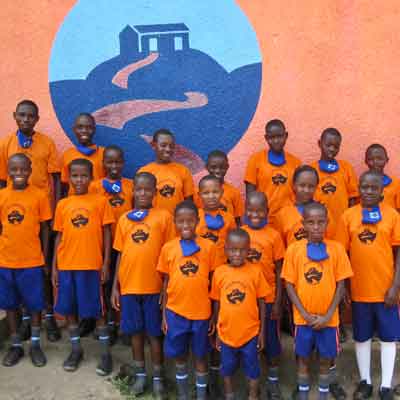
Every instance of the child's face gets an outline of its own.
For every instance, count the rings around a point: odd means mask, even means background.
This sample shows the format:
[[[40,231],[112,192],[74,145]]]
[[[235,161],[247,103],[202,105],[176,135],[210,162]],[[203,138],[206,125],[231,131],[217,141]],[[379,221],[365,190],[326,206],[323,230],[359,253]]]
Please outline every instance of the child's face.
[[[286,131],[280,127],[278,126],[273,126],[266,132],[265,137],[267,143],[270,149],[278,153],[282,152],[286,143],[286,142],[288,135]]]
[[[383,188],[382,180],[379,176],[367,175],[360,180],[359,185],[359,190],[361,199],[361,203],[363,207],[367,208],[374,207],[378,205],[381,199]]]
[[[92,176],[88,167],[83,165],[72,165],[69,172],[70,178],[70,184],[74,190],[75,194],[79,195],[88,193],[88,188],[90,183],[92,179]]]
[[[16,122],[19,130],[24,134],[29,136],[33,134],[34,128],[39,119],[39,117],[36,112],[35,108],[30,105],[26,104],[21,104],[16,110],[13,115]]]
[[[318,143],[321,150],[321,158],[324,160],[334,160],[339,152],[341,144],[341,140],[339,136],[335,134],[331,134],[327,133],[329,134],[324,135],[323,139],[320,139]]]
[[[206,167],[210,175],[212,175],[223,181],[229,167],[228,161],[223,157],[210,157],[206,166]]]
[[[267,218],[268,214],[268,208],[265,203],[265,202],[260,199],[256,197],[250,197],[246,202],[246,216],[250,222],[252,226],[258,226]]]
[[[185,240],[192,240],[195,236],[196,228],[199,221],[197,215],[192,209],[188,209],[182,208],[175,213],[175,221],[176,229],[181,238]]]
[[[305,204],[313,200],[314,194],[316,190],[317,186],[317,179],[314,173],[308,171],[304,171],[299,175],[294,183],[294,189],[296,197],[296,203],[301,204]]]
[[[372,148],[367,152],[366,157],[366,163],[369,169],[369,170],[376,171],[380,173],[383,173],[385,166],[388,162],[388,158],[384,150],[380,148]]]
[[[204,210],[215,210],[219,209],[221,200],[223,193],[223,191],[221,183],[215,180],[210,180],[202,183],[202,184],[199,188],[199,195],[201,199],[203,206]]]
[[[156,142],[152,142],[152,147],[155,152],[157,161],[161,163],[170,163],[174,154],[175,145],[175,141],[173,137],[169,135],[160,134],[158,137]]]
[[[328,222],[327,214],[321,209],[315,208],[308,211],[304,213],[302,222],[309,241],[313,243],[318,243],[323,241]]]
[[[136,179],[134,187],[134,200],[135,208],[142,209],[147,209],[152,207],[152,202],[155,194],[156,188],[153,183],[153,181],[144,177]]]
[[[28,180],[32,172],[30,164],[25,159],[21,158],[14,158],[8,162],[8,174],[12,182],[14,189],[22,189],[26,187],[28,183]]]
[[[79,143],[84,146],[88,146],[92,144],[92,140],[95,132],[95,125],[92,119],[86,115],[82,115],[77,118],[73,126],[73,130]]]
[[[229,261],[229,264],[234,267],[240,267],[245,263],[248,256],[249,248],[250,245],[248,239],[235,235],[230,235],[227,239],[225,246],[225,253]]]
[[[104,168],[106,172],[107,177],[114,180],[121,178],[124,165],[124,160],[122,155],[120,151],[114,149],[110,149],[104,152],[103,163]]]

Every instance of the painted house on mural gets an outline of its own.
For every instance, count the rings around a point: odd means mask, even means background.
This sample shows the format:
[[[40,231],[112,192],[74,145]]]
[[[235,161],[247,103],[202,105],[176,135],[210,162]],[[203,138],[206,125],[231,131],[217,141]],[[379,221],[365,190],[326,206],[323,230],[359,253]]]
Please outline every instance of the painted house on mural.
[[[176,51],[181,51],[189,49],[189,28],[183,23],[177,23],[175,24],[141,25],[127,26],[119,33],[120,47],[120,55],[124,57],[134,57],[139,54],[145,56],[149,55],[152,52],[157,52],[161,55],[169,55]]]

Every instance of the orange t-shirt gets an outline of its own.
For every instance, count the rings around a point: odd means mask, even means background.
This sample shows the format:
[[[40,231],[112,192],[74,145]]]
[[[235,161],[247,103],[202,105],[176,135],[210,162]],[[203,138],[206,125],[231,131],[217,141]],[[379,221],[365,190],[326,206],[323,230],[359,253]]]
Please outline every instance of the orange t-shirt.
[[[0,266],[10,268],[26,268],[42,266],[45,262],[42,251],[40,237],[40,223],[52,219],[52,213],[47,193],[33,186],[29,186],[24,190],[20,191],[14,190],[10,186],[0,191],[0,216],[1,220],[0,249]]]
[[[318,315],[325,315],[331,304],[335,294],[337,286],[337,282],[347,279],[353,275],[349,259],[343,246],[338,242],[330,240],[325,241],[329,258],[319,262],[312,261],[307,256],[307,241],[296,242],[290,245],[286,253],[281,276],[287,282],[292,284],[299,298],[301,303],[307,312]],[[295,325],[307,325],[307,323],[295,306],[293,306],[294,321]],[[327,326],[336,328],[339,324],[339,317],[337,308]]]
[[[227,264],[218,267],[214,273],[210,295],[211,299],[220,302],[220,308],[217,326],[218,334],[222,342],[232,347],[239,347],[245,344],[259,334],[260,326],[258,303],[258,299],[267,297],[273,292],[265,279],[261,267],[256,264],[247,263],[240,267],[233,267]]]
[[[337,160],[340,169],[334,173],[328,173],[320,170],[318,162],[313,162],[311,165],[318,171],[319,177],[319,184],[315,194],[315,200],[324,204],[328,209],[335,221],[338,221],[343,212],[348,208],[349,199],[355,197],[359,197],[357,177],[351,164],[343,160]]]
[[[173,214],[176,206],[178,204],[186,198],[194,194],[194,187],[192,175],[188,168],[181,164],[174,162],[163,164],[153,162],[142,167],[138,172],[149,172],[156,176],[157,180],[157,191],[153,206],[166,209]]]
[[[391,177],[392,181],[392,182],[383,189],[383,198],[382,203],[384,203],[396,209],[400,209],[400,180],[394,177]]]
[[[221,229],[217,230],[212,230],[207,227],[205,219],[205,212],[202,208],[199,211],[199,223],[196,229],[196,234],[201,237],[209,240],[215,244],[216,248],[216,259],[217,265],[220,265],[226,263],[225,248],[224,250],[225,242],[229,230],[236,228],[236,223],[234,217],[229,213],[222,210],[211,212],[208,213],[214,216],[219,214],[223,217],[224,221],[224,225]]]
[[[122,295],[131,294],[153,294],[161,292],[162,282],[160,275],[156,270],[162,246],[168,241],[175,237],[175,230],[171,214],[165,210],[159,209],[150,209],[146,218],[142,221],[132,221],[127,216],[127,211],[119,220],[117,226],[113,248],[121,253],[118,278],[120,289]]]
[[[103,226],[114,223],[114,218],[112,210],[106,198],[100,195],[94,194],[87,194],[83,195],[72,195],[59,201],[56,209],[53,229],[62,233],[62,238],[57,250],[57,266],[59,270],[98,270],[102,267],[103,259]]]
[[[244,213],[244,206],[240,191],[229,183],[225,182],[223,184],[223,195],[221,199],[221,204],[220,209],[228,212],[236,218],[241,217]],[[203,207],[199,193],[196,189],[194,196],[194,202],[199,209]]]
[[[91,155],[87,156],[78,151],[74,146],[65,151],[62,156],[61,182],[65,183],[69,183],[69,172],[68,167],[70,162],[76,159],[86,159],[92,162],[93,166],[93,181],[104,177],[105,175],[103,164],[103,159],[104,147],[100,146],[97,146],[97,150]]]
[[[276,217],[275,226],[274,226],[281,235],[287,247],[292,243],[298,240],[304,239],[306,236],[303,226],[302,221],[302,216],[295,205],[291,205],[285,207],[281,209]],[[332,217],[328,209],[328,225],[325,237],[332,240],[335,236],[336,230],[336,225],[335,221]]]
[[[197,236],[196,242],[200,249],[200,251],[188,257],[183,256],[179,240],[181,238],[176,238],[165,244],[161,251],[157,268],[158,271],[169,276],[169,281],[167,289],[167,294],[168,298],[166,307],[177,314],[192,320],[205,320],[210,318],[211,312],[211,303],[209,297],[209,276],[216,266],[215,261],[215,246],[207,240]]]
[[[265,302],[270,303],[274,303],[276,296],[276,285],[275,262],[284,258],[285,250],[283,241],[279,233],[273,228],[268,225],[260,229],[253,229],[246,225],[241,227],[248,232],[250,236],[250,250],[248,258],[248,261],[252,263],[258,263],[261,265],[264,276],[272,290],[271,294],[265,298]]]
[[[282,207],[289,205],[294,201],[294,195],[292,187],[292,179],[294,171],[301,163],[299,159],[287,152],[285,152],[286,163],[281,166],[274,166],[268,162],[268,150],[263,150],[251,156],[248,162],[244,179],[245,182],[252,184],[256,186],[257,191],[264,192],[268,199],[269,207],[269,214],[270,222],[273,226],[275,216]]]
[[[19,153],[23,153],[31,159],[32,163],[32,173],[29,180],[29,183],[48,193],[51,193],[51,181],[50,174],[60,172],[60,167],[56,147],[52,139],[45,135],[39,132],[35,132],[33,136],[33,142],[31,148],[24,148],[19,145],[18,139],[15,132],[0,140],[0,180],[8,180],[8,171],[7,167],[8,159],[14,154]]]
[[[99,179],[91,182],[89,189],[89,193],[94,193],[99,194],[106,197],[113,211],[115,222],[112,227],[113,235],[114,236],[116,225],[121,215],[128,211],[132,209],[133,195],[133,183],[131,179],[121,178],[121,185],[122,189],[120,193],[116,194],[114,193],[112,194],[107,192],[103,187],[102,183],[103,179]]]
[[[392,285],[395,271],[392,247],[400,245],[400,216],[396,210],[384,204],[380,204],[380,208],[382,219],[378,224],[362,224],[362,209],[361,205],[357,205],[345,211],[338,223],[338,227],[336,235],[336,239],[344,245],[349,254],[352,267],[354,272],[354,276],[351,280],[351,296],[353,301],[362,302],[383,302],[386,292]]]

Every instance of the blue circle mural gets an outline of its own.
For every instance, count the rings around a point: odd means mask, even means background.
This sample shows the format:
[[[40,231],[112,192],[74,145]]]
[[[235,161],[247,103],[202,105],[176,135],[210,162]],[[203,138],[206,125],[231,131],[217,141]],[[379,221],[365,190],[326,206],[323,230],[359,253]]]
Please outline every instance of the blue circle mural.
[[[79,0],[61,25],[54,42],[49,65],[50,90],[55,112],[65,132],[74,141],[71,126],[76,115],[81,112],[92,112],[97,122],[96,141],[99,145],[118,144],[125,150],[127,163],[124,173],[129,177],[142,165],[153,160],[153,155],[149,142],[152,134],[156,129],[167,128],[175,133],[178,145],[176,159],[186,164],[194,174],[203,168],[208,151],[219,149],[229,152],[239,141],[251,122],[259,100],[261,83],[261,56],[256,36],[248,20],[234,0],[137,0],[133,2],[128,0]]]

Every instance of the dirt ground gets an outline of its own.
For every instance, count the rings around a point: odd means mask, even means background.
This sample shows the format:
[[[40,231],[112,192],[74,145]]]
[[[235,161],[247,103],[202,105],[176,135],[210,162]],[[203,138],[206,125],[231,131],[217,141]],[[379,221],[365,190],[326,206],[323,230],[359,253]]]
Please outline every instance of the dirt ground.
[[[70,350],[65,331],[61,343],[54,344],[43,341],[43,347],[48,358],[48,364],[42,368],[33,368],[28,355],[28,343],[25,344],[26,356],[17,367],[9,368],[0,366],[0,400],[7,400],[125,400],[133,398],[121,395],[116,387],[111,383],[110,379],[98,377],[95,373],[95,369],[97,361],[96,356],[98,349],[98,344],[93,338],[83,338],[82,343],[85,350],[85,358],[77,372],[73,373],[66,373],[62,368],[62,362]],[[352,343],[350,339],[344,346],[338,362],[338,369],[350,399],[358,377]],[[292,339],[287,336],[283,336],[284,353],[282,361],[281,380],[285,399],[289,399],[294,386],[295,378],[295,364]],[[114,368],[115,373],[119,371],[120,365],[131,362],[131,353],[129,348],[120,344],[113,346]],[[380,363],[379,358],[379,345],[375,342],[374,347],[373,373],[375,388],[379,386]],[[237,385],[241,393],[240,399],[245,399],[245,386],[243,378],[240,374],[237,378]],[[167,372],[170,381],[171,393],[173,390],[173,384],[174,370],[172,365],[168,363]],[[0,357],[3,357],[7,344],[6,342],[0,352]],[[316,398],[316,387],[314,383],[312,398]],[[145,395],[142,400],[152,399],[150,395]],[[396,373],[395,381],[397,384],[398,380]],[[172,392],[169,398],[174,399]],[[376,392],[373,398],[378,398]],[[263,375],[263,384],[266,379]],[[260,399],[265,398],[264,393]]]

